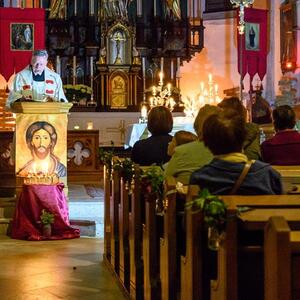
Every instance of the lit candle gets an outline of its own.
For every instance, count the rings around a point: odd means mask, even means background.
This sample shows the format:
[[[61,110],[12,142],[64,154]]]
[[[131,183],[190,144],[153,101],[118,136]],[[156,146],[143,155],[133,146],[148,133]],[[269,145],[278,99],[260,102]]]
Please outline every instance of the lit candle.
[[[61,75],[61,69],[60,58],[58,54],[56,57],[56,70],[57,74]]]
[[[157,87],[153,86],[152,91],[153,96],[157,95],[156,94],[156,88]]]
[[[142,0],[138,0],[137,3],[137,14],[140,18],[142,15]]]
[[[145,119],[147,118],[147,107],[144,105],[142,105],[141,110],[141,116],[144,120]]]
[[[180,76],[180,57],[177,57],[177,74],[176,75],[178,79]]]
[[[218,84],[216,84],[214,85],[215,91],[216,95],[218,92]]]
[[[32,171],[33,175],[36,174],[36,164],[37,163],[33,162],[32,167]]]
[[[145,78],[146,69],[145,64],[145,57],[142,57],[142,70],[143,78]]]
[[[90,1],[89,6],[89,12],[90,16],[93,16],[95,12],[94,4],[94,0],[90,0],[89,3]]]
[[[48,173],[48,162],[44,161],[42,163],[42,171],[43,175],[47,175]]]
[[[212,81],[212,74],[210,72],[208,76],[209,82],[210,84]]]
[[[171,94],[171,83],[169,83],[167,85],[168,93],[169,97]]]
[[[93,77],[93,58],[91,55],[90,60],[90,76]]]
[[[94,122],[91,121],[87,122],[87,130],[93,130],[93,123]]]
[[[73,56],[73,85],[77,84],[76,83],[76,56]]]
[[[200,85],[201,92],[203,93],[204,89],[204,82],[201,82]]]
[[[161,72],[159,74],[160,82],[162,85],[163,81],[163,73]]]
[[[153,107],[154,101],[153,97],[150,97],[149,101],[150,103],[150,107]]]
[[[171,77],[171,80],[175,79],[174,78],[174,63],[172,58],[171,61],[171,65],[170,69],[171,75],[170,73]]]
[[[163,73],[164,69],[164,59],[162,56],[160,60],[160,65],[161,73]]]

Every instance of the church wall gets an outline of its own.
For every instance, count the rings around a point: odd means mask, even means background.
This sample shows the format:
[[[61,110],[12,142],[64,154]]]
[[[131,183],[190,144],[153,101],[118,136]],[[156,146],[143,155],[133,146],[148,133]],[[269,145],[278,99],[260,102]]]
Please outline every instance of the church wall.
[[[237,44],[236,19],[234,15],[225,19],[204,20],[205,31],[204,32],[204,46],[206,47],[189,62],[184,63],[181,69],[181,88],[183,97],[194,95],[199,93],[201,81],[208,82],[208,73],[211,73],[215,82],[219,85],[219,97],[224,97],[223,90],[239,86],[240,77],[237,68]],[[268,101],[273,102],[275,95],[279,93],[278,88],[278,82],[282,74],[280,66],[280,13],[279,8],[282,0],[255,0],[253,8],[268,9],[269,13],[268,29],[269,33],[268,39],[269,43],[269,52],[267,58],[267,73],[263,81],[263,85],[265,89],[264,94]],[[244,81],[244,91],[246,94],[249,90],[249,76],[246,75]],[[255,87],[256,76],[252,82]],[[204,14],[204,18],[209,18],[209,16]]]

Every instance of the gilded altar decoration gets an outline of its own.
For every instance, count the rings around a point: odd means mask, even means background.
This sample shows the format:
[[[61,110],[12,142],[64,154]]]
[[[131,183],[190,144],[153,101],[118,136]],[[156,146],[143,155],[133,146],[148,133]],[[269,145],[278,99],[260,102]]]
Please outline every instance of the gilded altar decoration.
[[[83,99],[89,100],[91,98],[92,92],[92,88],[86,85],[80,84],[76,85],[65,85],[63,86],[66,97],[67,98],[69,102],[76,102],[78,103]]]
[[[111,108],[126,108],[126,98],[127,94],[126,89],[126,83],[124,78],[120,75],[117,75],[113,77],[111,81],[111,91],[112,89],[111,96]]]
[[[64,19],[65,17],[65,13],[66,5],[65,0],[52,0],[50,6],[50,10],[49,17],[47,18],[52,19]]]

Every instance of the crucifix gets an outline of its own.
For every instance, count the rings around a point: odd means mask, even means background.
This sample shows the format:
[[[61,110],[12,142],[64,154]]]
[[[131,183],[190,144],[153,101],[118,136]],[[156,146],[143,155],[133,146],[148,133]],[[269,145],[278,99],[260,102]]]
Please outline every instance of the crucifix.
[[[115,41],[116,45],[116,49],[117,53],[116,58],[114,62],[114,64],[122,64],[122,58],[120,57],[121,43],[122,41],[126,41],[126,40],[125,36],[124,38],[121,32],[119,31],[117,31],[114,35],[113,40]]]

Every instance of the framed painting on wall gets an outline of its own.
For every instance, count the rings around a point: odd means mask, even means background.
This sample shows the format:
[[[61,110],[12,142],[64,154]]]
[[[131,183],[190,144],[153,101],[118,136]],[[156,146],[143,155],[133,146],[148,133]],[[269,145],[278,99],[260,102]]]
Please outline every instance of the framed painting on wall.
[[[10,26],[10,49],[13,51],[32,51],[34,48],[34,24],[32,23],[11,23]]]

